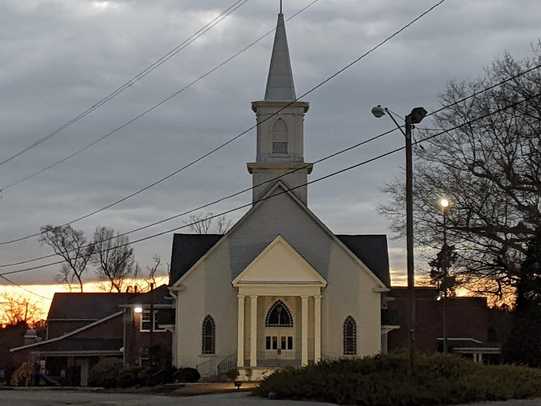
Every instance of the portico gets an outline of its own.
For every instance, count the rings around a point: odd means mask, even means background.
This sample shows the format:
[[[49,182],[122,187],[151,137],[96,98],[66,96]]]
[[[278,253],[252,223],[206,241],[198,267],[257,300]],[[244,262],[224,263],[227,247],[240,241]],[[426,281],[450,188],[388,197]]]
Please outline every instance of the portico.
[[[302,256],[295,251],[283,237],[279,236],[260,253],[232,283],[237,290],[238,305],[237,310],[237,364],[238,368],[280,366],[288,365],[295,366],[306,365],[310,362],[318,362],[321,358],[321,306],[322,294],[327,283]]]

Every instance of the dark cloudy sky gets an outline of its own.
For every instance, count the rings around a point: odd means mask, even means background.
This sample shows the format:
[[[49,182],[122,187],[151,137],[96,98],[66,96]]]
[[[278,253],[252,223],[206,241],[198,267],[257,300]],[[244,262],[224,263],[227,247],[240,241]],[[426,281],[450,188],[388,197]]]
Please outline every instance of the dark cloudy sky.
[[[0,0],[0,161],[69,120],[150,64],[229,6],[234,0]],[[42,224],[60,224],[124,196],[162,176],[252,125],[255,119],[249,102],[263,98],[272,42],[271,35],[241,56],[165,105],[81,155],[25,183],[6,190],[0,200],[0,240],[36,232]],[[388,120],[376,120],[368,113],[373,104],[384,104],[406,114],[413,105],[438,106],[438,95],[450,80],[472,80],[480,75],[484,66],[507,51],[519,58],[525,56],[540,36],[541,6],[540,0],[449,0],[406,32],[310,96],[311,109],[306,118],[306,160],[312,160],[392,127]],[[0,188],[59,159],[99,137],[180,88],[274,27],[279,0],[251,0],[196,42],[96,112],[35,149],[0,168]],[[301,94],[433,4],[435,0],[322,0],[286,25],[297,91]],[[244,165],[255,158],[255,140],[253,131],[227,148],[144,194],[76,225],[90,234],[98,224],[125,231],[190,208],[248,186],[251,181]],[[310,187],[310,207],[336,233],[389,233],[388,222],[377,213],[377,206],[387,199],[381,190],[385,183],[401,173],[402,155],[394,156]],[[403,138],[395,135],[314,168],[313,178],[401,145]],[[0,248],[1,264],[49,253],[35,240]],[[135,246],[137,258],[144,265],[157,253],[167,262],[170,256],[171,234]],[[53,282],[55,267],[12,277],[19,282]],[[391,241],[391,266],[397,273],[403,269],[403,241]],[[248,194],[209,209],[215,213],[249,201]],[[312,0],[285,0],[286,18]],[[181,224],[183,219],[134,235],[132,239]]]

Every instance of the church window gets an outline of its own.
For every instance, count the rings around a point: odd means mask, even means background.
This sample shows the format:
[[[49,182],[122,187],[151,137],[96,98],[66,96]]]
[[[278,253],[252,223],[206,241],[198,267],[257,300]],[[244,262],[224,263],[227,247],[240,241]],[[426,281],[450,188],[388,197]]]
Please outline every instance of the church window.
[[[212,317],[209,315],[204,319],[202,327],[202,354],[215,354],[215,323]]]
[[[283,119],[279,119],[273,124],[272,135],[272,150],[273,154],[288,154],[288,134],[287,127]]]
[[[268,312],[265,322],[266,322],[266,327],[293,327],[293,319],[291,314],[287,306],[280,300],[275,302]]]
[[[356,323],[354,319],[350,316],[348,316],[345,321],[343,327],[344,355],[357,355],[357,336]]]

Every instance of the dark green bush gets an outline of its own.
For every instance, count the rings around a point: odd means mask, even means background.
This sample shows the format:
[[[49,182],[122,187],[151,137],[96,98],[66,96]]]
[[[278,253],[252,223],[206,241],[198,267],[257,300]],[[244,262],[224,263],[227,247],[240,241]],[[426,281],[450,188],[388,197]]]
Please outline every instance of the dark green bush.
[[[256,392],[262,396],[267,396],[271,393],[278,398],[315,400],[343,404],[353,404],[367,406],[421,406],[465,403],[474,401],[499,400],[536,397],[541,396],[541,370],[512,366],[483,366],[455,356],[431,355],[417,355],[414,375],[408,374],[407,356],[394,354],[353,360],[326,361],[300,369],[289,369],[277,371],[262,382]]]
[[[197,369],[191,368],[179,368],[176,372],[175,376],[175,380],[178,382],[187,383],[191,383],[198,382],[201,376]]]
[[[115,387],[125,388],[137,386],[141,384],[141,380],[139,375],[143,369],[137,367],[135,368],[130,368],[121,370],[116,380]]]
[[[117,386],[117,379],[122,369],[122,361],[118,359],[110,358],[105,358],[92,367],[89,373],[89,377],[88,382],[90,386],[110,388]]]

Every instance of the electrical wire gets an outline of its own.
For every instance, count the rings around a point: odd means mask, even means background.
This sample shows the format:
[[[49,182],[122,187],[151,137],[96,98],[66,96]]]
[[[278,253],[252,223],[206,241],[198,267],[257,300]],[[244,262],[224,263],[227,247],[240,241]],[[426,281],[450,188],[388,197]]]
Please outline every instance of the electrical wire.
[[[113,207],[158,185],[173,177],[229,145],[259,126],[270,120],[292,105],[296,103],[304,97],[312,93],[325,85],[358,63],[366,57],[387,43],[445,2],[447,0],[440,0],[417,16],[406,24],[370,48],[365,52],[329,76],[292,101],[288,103],[256,124],[243,131],[190,162],[159,179],[117,200],[70,221],[63,224],[63,226],[73,224]],[[0,245],[7,245],[29,239],[40,235],[40,232],[6,241],[0,242]]]
[[[40,294],[28,289],[5,276],[0,274],[0,278],[5,281],[14,286],[28,293],[29,294],[33,295],[42,299],[48,300],[52,300],[52,297],[44,296]]]
[[[60,159],[38,170],[24,176],[0,188],[0,192],[5,191],[26,182],[79,155],[132,124],[163,105],[172,100],[204,79],[220,69],[242,54],[247,51],[269,35],[275,32],[275,27],[253,41],[243,48],[221,62],[200,76],[154,105],[138,114],[129,120],[111,130],[100,137]],[[286,20],[289,21],[293,19],[320,1],[321,0],[313,0],[307,5],[295,13]]]
[[[293,187],[288,188],[280,192],[265,196],[252,202],[241,205],[233,208],[181,226],[176,227],[129,242],[105,249],[104,252],[114,249],[132,245],[158,237],[192,226],[201,222],[220,217],[249,207],[259,203],[292,191],[333,177],[384,158],[394,154],[405,149],[405,146],[401,146],[371,158],[330,173],[326,175]],[[541,96],[541,92],[521,100],[475,118],[438,133],[427,136],[415,142],[414,145],[424,142],[484,119],[538,97]],[[0,276],[32,271],[64,263],[64,261],[57,261],[51,263],[0,273]]]
[[[280,175],[276,176],[252,186],[222,197],[216,200],[209,202],[188,210],[140,227],[119,234],[119,236],[125,236],[155,226],[209,207],[242,194],[280,179],[298,171],[306,169],[311,165],[315,165],[370,143],[379,139],[396,131],[398,128],[394,128],[327,155],[320,158],[312,163],[292,169]],[[428,113],[427,117],[433,116],[440,112],[453,107],[466,101],[507,83],[536,69],[541,68],[540,64],[506,79],[474,92],[457,100],[452,103],[442,106]],[[16,266],[57,256],[55,253],[43,256],[12,263],[4,264],[0,264],[0,268]],[[420,128],[425,131],[429,130],[446,131],[443,129]],[[101,240],[99,243],[108,241],[117,237],[113,237],[109,239]],[[417,144],[422,147],[418,142],[414,142]]]
[[[215,26],[228,16],[247,2],[249,0],[237,0],[225,10],[202,27],[189,37],[163,56],[159,58],[129,80],[113,91],[113,92],[99,100],[91,106],[53,131],[35,141],[14,154],[0,161],[0,166],[7,163],[49,140],[64,130],[92,113],[124,91],[132,86],[158,67],[186,48],[196,40]]]

